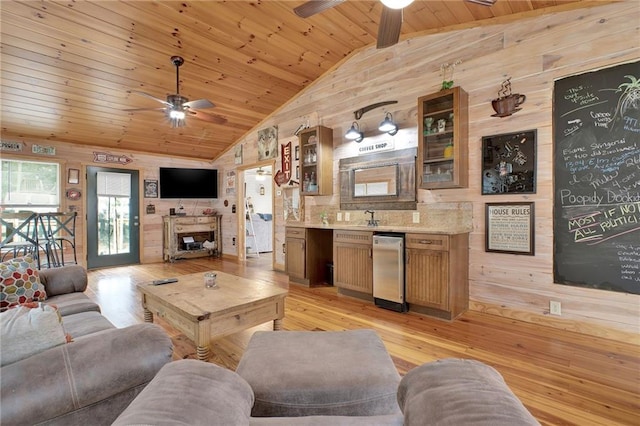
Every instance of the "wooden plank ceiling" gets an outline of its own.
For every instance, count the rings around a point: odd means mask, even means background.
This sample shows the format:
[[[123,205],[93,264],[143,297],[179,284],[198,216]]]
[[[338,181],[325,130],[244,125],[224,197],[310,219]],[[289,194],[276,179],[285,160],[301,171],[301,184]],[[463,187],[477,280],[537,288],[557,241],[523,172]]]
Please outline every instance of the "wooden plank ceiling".
[[[303,1],[24,1],[0,1],[1,30],[1,120],[3,140],[59,141],[93,145],[114,151],[123,150],[164,154],[169,156],[214,159],[273,112],[355,50],[375,43],[382,6],[379,1],[348,1],[307,19],[300,18],[291,11]],[[405,9],[401,40],[425,32],[480,25],[493,18],[506,19],[550,12],[559,7],[590,5],[581,0],[501,0],[489,7],[458,0],[416,1]],[[217,106],[202,111],[225,118],[226,124],[216,124],[188,117],[185,127],[172,128],[162,110],[127,112],[128,108],[163,108],[162,104],[134,92],[141,91],[161,99],[176,92],[176,72],[169,58],[174,55],[184,56],[185,62],[180,69],[180,94],[190,100],[208,99]]]

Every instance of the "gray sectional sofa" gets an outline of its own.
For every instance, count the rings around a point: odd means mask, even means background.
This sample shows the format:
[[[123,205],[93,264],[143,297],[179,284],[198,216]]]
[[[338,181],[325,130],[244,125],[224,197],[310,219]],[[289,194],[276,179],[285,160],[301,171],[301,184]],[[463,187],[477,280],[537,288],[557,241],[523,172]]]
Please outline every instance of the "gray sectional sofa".
[[[154,377],[161,367],[171,361],[173,349],[169,336],[158,326],[151,324],[141,324],[119,329],[109,322],[100,312],[100,307],[83,294],[87,286],[87,275],[83,267],[74,265],[40,271],[40,279],[46,290],[48,297],[45,304],[56,304],[61,315],[64,329],[73,338],[73,342],[51,348],[39,353],[3,366],[0,371],[0,422],[3,426],[39,424],[84,425],[107,425],[112,423],[115,419]]]
[[[425,364],[410,371],[401,379],[390,358],[373,330],[352,330],[343,332],[256,332],[251,339],[236,372],[208,363],[192,360],[179,360],[164,366],[155,378],[116,420],[113,426],[146,425],[188,425],[227,426],[231,425],[352,426],[467,426],[531,426],[539,424],[512,392],[495,369],[478,361],[459,359],[446,359]],[[273,362],[278,351],[283,355],[278,367]],[[332,353],[343,360],[342,364],[336,365]],[[344,354],[350,351],[351,359],[345,359]],[[299,357],[290,357],[294,351]]]

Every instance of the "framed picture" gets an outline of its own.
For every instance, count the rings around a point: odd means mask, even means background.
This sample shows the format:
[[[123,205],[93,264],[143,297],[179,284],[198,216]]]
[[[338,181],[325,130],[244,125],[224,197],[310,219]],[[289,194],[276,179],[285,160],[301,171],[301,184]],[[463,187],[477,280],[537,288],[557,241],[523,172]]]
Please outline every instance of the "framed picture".
[[[519,132],[482,137],[482,195],[524,193],[536,193],[536,130],[529,130]]]
[[[68,183],[71,184],[79,184],[79,169],[74,169],[70,168],[68,171]]]
[[[273,126],[258,131],[258,140],[257,144],[258,146],[258,161],[274,158],[278,157],[278,130],[277,126]]]
[[[243,148],[242,144],[238,144],[235,148],[234,155],[234,164],[239,165],[241,165],[243,161]]]
[[[298,180],[300,179],[300,167],[298,164],[296,167],[295,175],[295,179]]]
[[[535,239],[534,230],[534,202],[510,202],[506,203],[485,203],[485,251],[490,252],[499,252],[515,254],[531,255],[535,255],[534,244]]]
[[[158,198],[158,180],[149,180],[145,179],[144,182],[144,198]]]
[[[300,160],[299,159],[300,148],[299,145],[296,145],[295,148],[295,155],[294,159],[296,160]]]

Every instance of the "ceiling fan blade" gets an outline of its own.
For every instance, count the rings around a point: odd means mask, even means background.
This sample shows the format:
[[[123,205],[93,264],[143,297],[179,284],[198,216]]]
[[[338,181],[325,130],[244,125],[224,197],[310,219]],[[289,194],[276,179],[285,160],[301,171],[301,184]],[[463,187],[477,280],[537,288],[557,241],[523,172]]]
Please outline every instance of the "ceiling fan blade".
[[[377,48],[379,49],[389,47],[398,43],[402,24],[402,9],[393,9],[383,6],[377,38]]]
[[[226,124],[228,120],[225,118],[219,115],[207,113],[195,110],[188,109],[187,112],[189,115],[201,120],[209,122],[216,124]]]
[[[132,89],[131,93],[147,97],[163,104],[171,107],[173,105],[171,104],[165,100],[160,99],[153,96],[147,93],[139,91],[133,90]]]
[[[206,99],[199,99],[197,100],[185,102],[182,104],[183,108],[186,107],[194,109],[202,109],[211,108],[215,107],[215,104],[214,104],[210,101]]]
[[[159,111],[163,111],[167,109],[165,108],[133,108],[131,109],[124,109],[123,111],[129,112],[146,111],[154,111],[158,110]]]
[[[485,6],[491,6],[496,3],[497,0],[465,0],[465,1],[478,4]]]
[[[299,6],[294,8],[293,10],[296,15],[303,18],[307,18],[312,16],[318,13],[328,9],[336,6],[342,3],[347,0],[312,0],[306,2]]]

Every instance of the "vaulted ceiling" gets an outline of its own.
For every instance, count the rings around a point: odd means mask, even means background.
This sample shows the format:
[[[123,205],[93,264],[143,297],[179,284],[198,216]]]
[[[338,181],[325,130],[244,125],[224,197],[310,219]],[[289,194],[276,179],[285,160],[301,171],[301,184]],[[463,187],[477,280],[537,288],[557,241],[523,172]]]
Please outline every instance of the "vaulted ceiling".
[[[4,1],[0,2],[1,30],[1,123],[3,140],[61,141],[98,146],[113,150],[139,151],[181,157],[213,159],[315,80],[358,49],[375,44],[382,8],[380,1],[347,1],[306,19],[298,17],[292,10],[304,1],[68,1]],[[431,32],[451,30],[548,13],[561,8],[586,7],[594,3],[581,0],[499,0],[490,7],[459,0],[418,0],[405,9],[400,40]],[[185,127],[172,128],[159,101],[176,92],[176,69],[170,59],[174,54],[183,57],[185,62],[180,69],[180,95],[190,100],[207,99],[216,104],[214,108],[199,110],[205,120],[189,115]],[[145,108],[157,110],[124,111]]]

